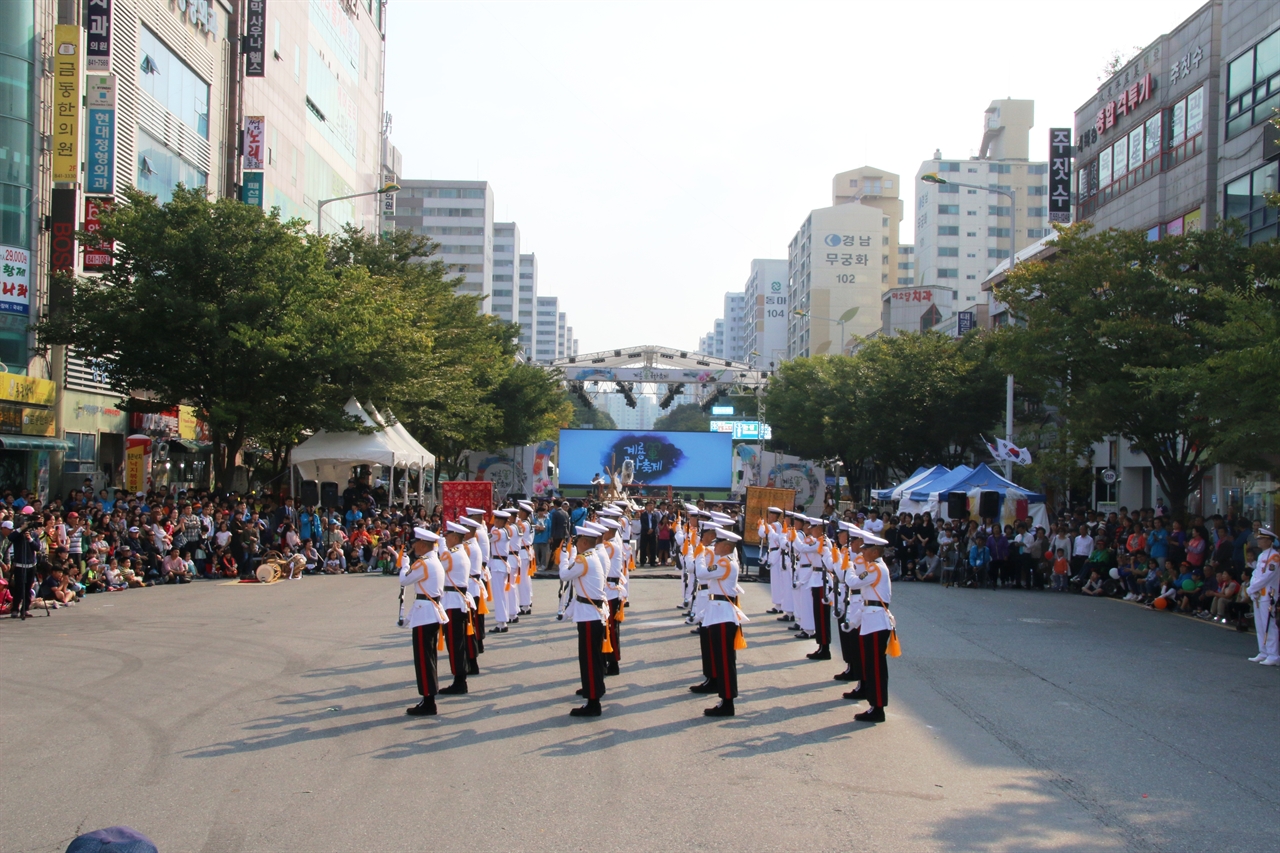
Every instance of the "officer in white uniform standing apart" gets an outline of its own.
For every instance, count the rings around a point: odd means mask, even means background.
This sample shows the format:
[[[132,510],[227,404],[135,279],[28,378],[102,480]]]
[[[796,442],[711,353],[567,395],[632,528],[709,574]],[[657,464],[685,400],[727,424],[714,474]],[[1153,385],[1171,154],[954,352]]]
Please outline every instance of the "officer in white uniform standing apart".
[[[435,551],[439,536],[424,528],[413,528],[412,562],[406,555],[400,570],[400,586],[412,589],[415,598],[407,619],[411,631],[415,674],[419,694],[423,697],[418,705],[406,709],[406,714],[414,716],[431,716],[437,713],[435,698],[439,690],[437,667],[437,653],[441,627],[449,620],[441,601],[444,590],[445,571]]]
[[[1275,548],[1276,534],[1269,528],[1261,528],[1257,534],[1258,545],[1263,549],[1257,558],[1247,591],[1253,602],[1253,610],[1259,650],[1258,654],[1249,660],[1269,666],[1280,666],[1280,628],[1277,624],[1276,602],[1280,597],[1280,553]]]
[[[782,546],[784,542],[784,535],[781,521],[783,512],[779,507],[770,506],[767,510],[768,520],[761,519],[758,528],[760,545],[766,555],[766,561],[770,574],[770,590],[773,607],[766,612],[770,614],[781,614],[785,612],[783,599],[782,556]]]
[[[572,717],[596,717],[602,714],[601,700],[605,692],[604,670],[605,666],[604,650],[607,634],[608,611],[605,596],[605,569],[594,549],[603,529],[590,524],[582,524],[575,529],[577,554],[560,571],[561,579],[570,585],[570,601],[565,610],[566,617],[576,623],[578,636],[578,656],[582,686],[579,692],[587,703],[570,711]]]

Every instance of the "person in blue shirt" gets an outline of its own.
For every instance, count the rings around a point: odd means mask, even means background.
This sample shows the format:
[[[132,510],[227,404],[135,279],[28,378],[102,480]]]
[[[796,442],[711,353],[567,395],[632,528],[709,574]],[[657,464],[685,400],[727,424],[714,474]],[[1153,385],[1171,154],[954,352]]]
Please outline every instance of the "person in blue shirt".
[[[1166,528],[1162,518],[1156,518],[1153,523],[1153,527],[1147,535],[1147,553],[1160,565],[1169,555],[1169,532]]]
[[[584,501],[578,501],[575,507],[570,514],[570,519],[571,529],[575,530],[579,526],[586,520],[588,513],[588,509]]]
[[[360,510],[359,505],[354,505],[345,513],[346,527],[349,533],[354,530],[356,523],[364,518],[364,513]]]
[[[976,580],[979,585],[985,585],[988,580],[989,569],[992,559],[992,554],[986,543],[986,536],[977,536],[969,551],[968,561],[976,576]]]
[[[305,506],[299,515],[298,522],[299,527],[298,532],[300,540],[309,540],[315,543],[319,543],[323,534],[320,517],[317,515],[313,506]]]

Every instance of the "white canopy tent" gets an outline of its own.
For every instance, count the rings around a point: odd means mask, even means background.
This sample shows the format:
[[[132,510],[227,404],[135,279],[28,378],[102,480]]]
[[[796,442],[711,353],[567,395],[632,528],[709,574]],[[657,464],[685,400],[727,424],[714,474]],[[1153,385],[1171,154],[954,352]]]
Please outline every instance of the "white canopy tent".
[[[321,430],[296,447],[292,453],[293,468],[302,479],[345,484],[352,467],[359,465],[381,466],[392,473],[388,483],[393,483],[395,468],[420,471],[435,470],[435,457],[413,438],[402,425],[372,410],[372,415],[353,396],[344,407],[344,412],[376,431],[367,434],[356,431],[330,432]],[[422,496],[423,474],[419,480],[419,500]]]

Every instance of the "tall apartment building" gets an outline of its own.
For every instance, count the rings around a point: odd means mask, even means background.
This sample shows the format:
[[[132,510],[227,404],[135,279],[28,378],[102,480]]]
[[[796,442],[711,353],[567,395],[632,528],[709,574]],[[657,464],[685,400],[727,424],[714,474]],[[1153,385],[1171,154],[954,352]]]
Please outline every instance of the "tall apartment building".
[[[742,360],[755,369],[772,370],[786,358],[787,316],[789,312],[787,302],[787,260],[752,259],[751,272],[744,287]]]
[[[445,263],[451,276],[462,275],[464,279],[457,292],[485,296],[483,311],[496,313],[494,306],[494,251],[493,192],[486,181],[415,180],[402,178],[395,202],[395,215],[390,218],[396,229],[430,237],[441,245],[436,256]],[[510,287],[506,287],[508,295],[503,298],[509,312],[511,303]],[[504,257],[512,259],[518,255],[505,251]],[[505,274],[512,275],[514,265]]]
[[[516,320],[521,326],[519,342],[527,360],[535,360],[535,345],[537,330],[537,322],[534,316],[537,304],[538,272],[536,255],[532,253],[519,255],[519,261],[516,298]]]
[[[706,335],[699,339],[698,349],[701,353],[722,359],[726,358],[726,323],[724,317],[713,320],[713,329]]]
[[[534,323],[534,344],[532,360],[538,363],[548,363],[561,356],[561,335],[559,323],[560,313],[558,309],[559,299],[553,296],[537,296]]]
[[[487,307],[488,312],[507,322],[516,322],[516,297],[517,267],[520,255],[520,232],[515,222],[493,223],[493,296]]]
[[[1029,161],[1029,135],[1034,122],[1034,101],[1008,99],[991,102],[984,115],[983,134],[978,156],[968,160],[946,160],[939,151],[921,164],[916,177],[915,214],[914,286],[943,286],[957,291],[956,311],[973,310],[974,304],[987,302],[980,285],[1001,260],[1010,256],[1011,238],[1019,251],[1050,233],[1048,214],[1048,163]],[[921,180],[928,173],[935,173],[950,183],[937,185]],[[1011,205],[1007,197],[988,191],[987,187],[1013,193],[1017,202]]]
[[[787,291],[787,358],[847,352],[853,342],[881,327],[881,295],[890,285],[890,271],[896,266],[898,229],[902,216],[899,175],[871,167],[864,167],[837,175],[833,180],[833,206],[812,210],[789,244]]]
[[[738,362],[745,361],[746,350],[744,350],[746,298],[745,292],[727,292],[724,297],[724,311],[723,318],[725,331],[724,358]]]

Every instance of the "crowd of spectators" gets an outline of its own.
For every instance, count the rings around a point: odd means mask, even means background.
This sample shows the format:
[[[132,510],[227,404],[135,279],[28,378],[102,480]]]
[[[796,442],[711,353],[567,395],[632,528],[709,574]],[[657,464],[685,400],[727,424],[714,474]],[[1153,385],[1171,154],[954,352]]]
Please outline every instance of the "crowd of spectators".
[[[1236,515],[1191,518],[1187,524],[1172,519],[1159,507],[1129,511],[1125,508],[1106,514],[1081,509],[1063,513],[1046,528],[1025,520],[1003,526],[991,519],[935,521],[929,514],[902,514],[882,522],[880,535],[890,541],[892,566],[898,580],[938,582],[947,587],[1038,589],[1120,598],[1160,610],[1170,610],[1221,622],[1243,622],[1250,605],[1245,589],[1259,551],[1256,533],[1262,524]],[[874,511],[861,515],[864,528],[879,518]]]

